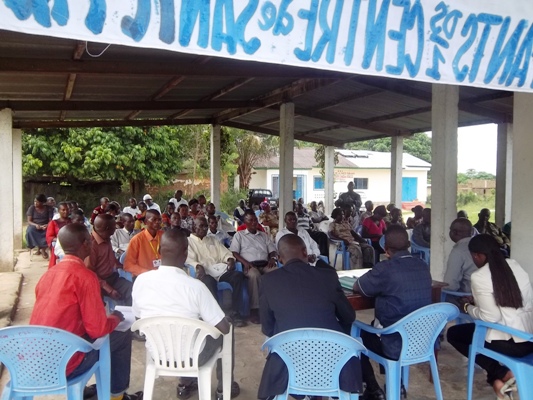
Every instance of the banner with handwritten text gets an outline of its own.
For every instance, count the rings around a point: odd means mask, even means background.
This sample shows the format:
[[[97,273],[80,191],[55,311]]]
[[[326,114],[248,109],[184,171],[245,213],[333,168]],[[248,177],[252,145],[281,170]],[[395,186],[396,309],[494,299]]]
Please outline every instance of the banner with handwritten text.
[[[372,75],[509,90],[533,91],[533,70],[530,66],[533,46],[533,0],[245,0],[0,0],[0,29],[96,42],[162,49],[173,51]]]

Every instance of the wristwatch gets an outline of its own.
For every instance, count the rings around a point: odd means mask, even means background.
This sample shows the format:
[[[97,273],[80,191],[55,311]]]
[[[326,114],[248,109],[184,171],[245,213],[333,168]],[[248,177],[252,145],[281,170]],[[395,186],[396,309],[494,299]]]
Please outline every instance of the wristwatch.
[[[467,315],[468,313],[468,305],[469,307],[470,303],[464,303],[463,308],[464,311]]]

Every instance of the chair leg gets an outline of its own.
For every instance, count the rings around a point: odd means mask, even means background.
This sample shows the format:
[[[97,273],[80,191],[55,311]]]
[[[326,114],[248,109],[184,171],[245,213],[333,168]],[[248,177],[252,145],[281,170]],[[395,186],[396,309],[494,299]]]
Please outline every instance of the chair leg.
[[[198,378],[198,400],[212,400],[211,387],[211,382],[212,368],[200,368]],[[224,392],[224,398],[230,398],[230,396],[226,397]],[[224,390],[225,393],[225,387]]]
[[[437,362],[435,357],[430,358],[430,364],[432,373],[433,381],[435,389],[436,395],[437,400],[443,400],[443,397],[441,388],[439,375]]]
[[[152,365],[147,365],[145,372],[145,377],[143,393],[143,399],[147,400],[151,400],[153,396],[153,393],[155,382],[156,377],[155,370]]]
[[[401,384],[401,368],[399,364],[395,362],[394,364],[390,364],[387,366],[385,366],[386,370],[386,396],[387,400],[400,400]]]
[[[513,368],[513,374],[515,375],[518,392],[521,398],[525,398],[533,393],[533,381],[531,378],[531,372],[530,374],[531,366],[520,363],[516,363],[518,364]]]
[[[467,372],[467,400],[472,400],[473,386],[474,374],[475,360],[475,356],[473,357],[469,357],[468,361]]]
[[[86,386],[79,383],[78,384],[70,385],[67,388],[67,399],[72,400],[83,400],[83,396],[84,386]]]
[[[403,367],[402,368],[402,383],[404,387],[407,393],[409,381],[409,366],[405,366]]]

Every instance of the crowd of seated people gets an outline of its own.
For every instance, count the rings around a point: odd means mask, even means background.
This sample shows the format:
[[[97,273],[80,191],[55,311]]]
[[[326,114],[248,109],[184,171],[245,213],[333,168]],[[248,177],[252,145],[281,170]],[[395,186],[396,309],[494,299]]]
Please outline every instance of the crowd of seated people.
[[[226,282],[232,286],[231,306],[226,316],[217,311],[211,322],[225,334],[227,321],[238,327],[246,326],[246,318],[242,315],[244,291],[248,291],[250,312],[249,322],[261,325],[267,336],[298,327],[323,327],[346,332],[356,315],[346,303],[333,268],[321,257],[329,253],[328,235],[315,227],[329,221],[329,238],[344,242],[349,253],[351,268],[373,268],[357,281],[353,290],[365,296],[380,298],[375,317],[385,327],[432,301],[428,296],[431,278],[427,265],[410,256],[406,227],[413,229],[412,241],[429,248],[431,228],[431,208],[413,207],[415,215],[404,224],[401,211],[394,204],[375,206],[371,201],[365,203],[365,212],[360,214],[356,197],[348,193],[332,212],[330,221],[320,204],[312,201],[307,208],[302,199],[294,203],[294,210],[285,213],[283,223],[268,203],[262,203],[260,217],[241,200],[233,213],[238,229],[203,196],[187,201],[179,189],[167,203],[163,214],[148,193],[139,203],[132,197],[124,209],[104,196],[88,220],[75,202],[60,202],[57,206],[43,195],[36,196],[34,204],[28,211],[29,232],[28,243],[39,249],[41,254],[51,251],[48,281],[54,276],[71,279],[64,266],[82,263],[95,274],[81,286],[91,284],[91,297],[98,287],[98,296],[110,298],[119,304],[136,305],[140,317],[158,314],[152,307],[154,300],[141,291],[151,278],[156,286],[162,283],[152,272],[165,270],[163,275],[196,292],[199,300],[209,294],[210,298],[195,305],[184,303],[183,307],[198,307],[198,316],[210,315],[204,304],[217,304],[217,283]],[[510,241],[497,226],[489,221],[491,211],[482,209],[476,226],[462,216],[450,223],[450,238],[455,244],[448,258],[444,279],[452,291],[464,292],[465,296],[449,296],[445,299],[457,305],[474,319],[484,319],[533,333],[533,293],[527,276],[516,262],[505,258],[510,252]],[[341,386],[352,392],[365,392],[365,399],[385,399],[367,358],[363,357],[350,381],[341,375]],[[512,372],[491,360],[482,357],[475,362],[487,371],[487,378],[498,397],[504,399],[514,382]],[[505,354],[524,355],[533,353],[533,346],[510,336],[500,336],[490,333],[486,340],[494,350]],[[283,389],[274,378],[280,376],[280,361],[271,357],[266,365],[259,391],[259,398],[267,398]],[[448,339],[457,350],[466,356],[474,328],[471,323],[449,329]],[[367,335],[362,339],[366,346],[393,359],[398,357],[400,342]],[[122,316],[118,312],[103,320],[98,309],[98,320],[106,327],[96,331],[83,316],[72,315],[88,326],[84,331],[74,332],[95,338],[109,332]],[[126,399],[138,396],[124,394],[127,387],[125,375],[130,369],[125,367],[120,374],[112,374],[113,396]],[[186,398],[196,389],[191,380],[181,380],[177,397]],[[131,350],[112,343],[112,356],[125,363]],[[135,297],[135,283],[118,275],[117,268],[122,268],[135,278],[152,277],[139,280],[137,304]],[[32,317],[32,323],[52,324],[69,329],[55,321],[53,315],[45,313],[40,317]],[[38,310],[50,306],[42,293],[43,282],[37,293]],[[82,361],[67,370],[71,377],[86,365]],[[320,304],[329,301],[336,306],[331,315]],[[187,264],[194,269],[195,280],[202,283],[192,283]],[[235,381],[232,386],[232,397],[240,391]],[[511,286],[521,299],[506,292]],[[316,313],[320,308],[325,313],[317,320]],[[242,263],[242,273],[236,269],[236,262]],[[387,306],[389,301],[403,308]],[[381,262],[379,254],[383,254],[388,259]],[[158,304],[164,304],[164,297],[159,297]],[[322,250],[324,236],[327,249]],[[311,295],[323,291],[325,296]],[[183,268],[184,274],[174,272]]]

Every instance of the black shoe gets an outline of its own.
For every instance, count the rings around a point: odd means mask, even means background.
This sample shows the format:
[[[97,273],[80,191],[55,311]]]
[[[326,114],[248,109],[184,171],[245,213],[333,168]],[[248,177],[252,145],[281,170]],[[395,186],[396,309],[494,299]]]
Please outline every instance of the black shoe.
[[[179,384],[177,388],[177,397],[184,400],[190,398],[192,394],[198,390],[198,386],[197,382],[193,382],[188,385],[185,385]]]
[[[367,387],[364,392],[362,398],[365,400],[386,400],[386,397],[384,391],[380,388],[379,387],[373,390],[371,390]]]
[[[234,328],[235,327],[239,327],[238,328],[247,326],[247,324],[244,319],[239,315],[241,314],[235,314],[232,316]]]
[[[146,340],[145,336],[141,334],[137,331],[132,331],[132,338],[137,341],[143,342],[147,341]]]
[[[133,394],[124,393],[123,396],[123,400],[142,400],[143,398],[143,391],[139,391]]]
[[[96,388],[96,384],[91,384],[93,385],[87,386],[84,389],[83,396],[84,400],[89,399],[95,396],[96,396],[97,392]]]
[[[240,394],[240,387],[237,382],[234,381],[231,385],[231,399],[235,398],[236,397]],[[223,400],[223,394],[222,390],[217,389],[215,395],[216,400]]]

